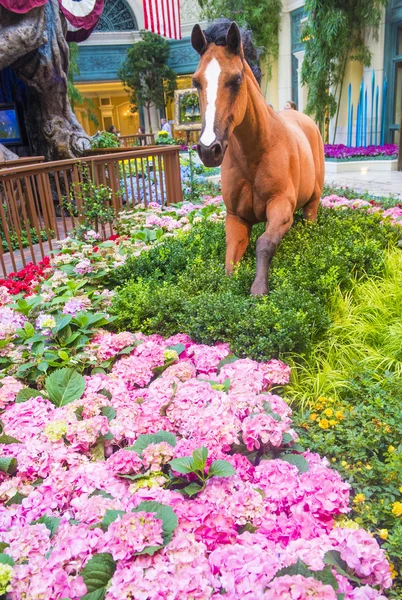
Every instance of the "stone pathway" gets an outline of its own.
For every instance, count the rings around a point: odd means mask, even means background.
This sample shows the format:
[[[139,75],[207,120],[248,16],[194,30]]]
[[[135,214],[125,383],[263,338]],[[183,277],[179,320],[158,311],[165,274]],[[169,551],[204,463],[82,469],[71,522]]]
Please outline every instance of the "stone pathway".
[[[367,192],[375,196],[392,196],[402,201],[402,172],[394,171],[381,172],[379,171],[365,172],[360,171],[356,172],[348,172],[335,174],[333,173],[326,173],[325,179],[325,183],[338,187],[348,187],[358,192],[362,193]]]

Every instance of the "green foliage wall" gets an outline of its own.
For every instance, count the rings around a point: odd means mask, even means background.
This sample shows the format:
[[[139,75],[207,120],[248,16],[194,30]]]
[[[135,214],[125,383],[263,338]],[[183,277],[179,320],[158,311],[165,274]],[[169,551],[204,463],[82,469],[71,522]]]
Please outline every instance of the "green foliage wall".
[[[262,49],[262,56],[266,59],[268,68],[267,73],[268,78],[271,78],[272,64],[273,60],[278,57],[279,49],[279,44],[278,37],[280,26],[282,4],[282,0],[260,0],[257,2],[254,0],[197,0],[202,10],[202,16],[210,21],[223,17],[231,19],[236,21],[238,25],[247,27],[252,31],[254,43]]]
[[[308,86],[308,96],[306,112],[315,116],[316,120],[323,124],[326,117],[331,118],[336,114],[339,101],[338,97],[344,78],[347,60],[355,60],[360,62],[365,66],[369,66],[371,62],[371,54],[366,42],[365,34],[371,35],[378,39],[378,31],[383,7],[388,4],[388,0],[306,0],[305,9],[309,14],[309,18],[303,33],[305,41],[306,50],[302,71],[302,83]]]

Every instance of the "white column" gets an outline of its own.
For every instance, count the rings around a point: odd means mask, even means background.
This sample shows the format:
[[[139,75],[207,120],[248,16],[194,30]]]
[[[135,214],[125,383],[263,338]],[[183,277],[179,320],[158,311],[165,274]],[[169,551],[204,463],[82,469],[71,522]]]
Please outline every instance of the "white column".
[[[291,99],[292,91],[292,80],[291,57],[291,20],[289,12],[282,12],[281,27],[279,34],[279,46],[278,69],[278,109],[283,110],[286,102]]]
[[[302,67],[304,59],[305,54],[305,50],[300,50],[302,51],[295,52],[294,55],[298,62],[297,75],[298,73],[298,104],[297,108],[300,112],[304,112],[306,104],[305,93],[305,89],[302,85],[301,77],[302,71]]]

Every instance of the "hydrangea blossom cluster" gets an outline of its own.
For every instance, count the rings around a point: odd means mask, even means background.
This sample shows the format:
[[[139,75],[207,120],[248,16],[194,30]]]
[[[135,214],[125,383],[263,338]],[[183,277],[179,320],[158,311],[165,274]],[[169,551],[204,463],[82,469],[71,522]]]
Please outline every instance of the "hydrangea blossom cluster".
[[[370,202],[360,199],[348,199],[344,197],[334,194],[321,198],[321,205],[327,208],[340,209],[350,208],[348,209],[362,209],[366,210],[370,213],[379,213],[383,220],[388,220],[394,225],[402,225],[402,206],[397,205],[388,209],[384,210],[382,206],[374,201]]]
[[[187,335],[181,334],[165,339],[158,335],[97,333],[89,351],[104,358],[126,346],[129,353],[115,362],[110,372],[86,376],[84,395],[64,406],[56,407],[43,394],[15,404],[22,383],[10,376],[1,381],[0,396],[4,434],[17,438],[20,443],[0,444],[1,457],[16,459],[16,469],[0,475],[0,541],[5,544],[3,552],[13,558],[15,565],[0,570],[0,589],[11,600],[49,598],[78,600],[87,593],[84,568],[95,555],[108,553],[116,567],[106,586],[105,600],[158,598],[175,599],[271,599],[275,598],[336,600],[338,591],[347,600],[384,600],[383,591],[391,586],[390,568],[383,551],[365,530],[341,528],[337,518],[348,512],[349,486],[319,455],[292,449],[297,436],[292,428],[290,407],[271,387],[285,384],[289,378],[289,367],[276,359],[264,364],[242,358],[218,368],[231,351],[225,343],[211,347],[195,344]],[[208,473],[214,461],[227,461],[235,468],[231,477],[212,476],[197,496],[185,497],[170,478],[178,476],[194,483],[194,474],[181,475],[168,467],[171,460],[189,456],[203,445],[209,452],[204,472]],[[348,578],[333,570],[339,590],[315,578],[313,572],[323,570],[328,551],[337,551],[349,570],[361,579],[362,587],[353,587]],[[163,517],[152,509],[155,503],[171,508],[178,522],[166,543]],[[280,574],[280,570],[295,564],[300,558],[312,572],[310,576]],[[288,457],[303,459],[306,468],[300,470]],[[166,432],[164,440],[143,436]],[[46,518],[54,519],[52,531]]]

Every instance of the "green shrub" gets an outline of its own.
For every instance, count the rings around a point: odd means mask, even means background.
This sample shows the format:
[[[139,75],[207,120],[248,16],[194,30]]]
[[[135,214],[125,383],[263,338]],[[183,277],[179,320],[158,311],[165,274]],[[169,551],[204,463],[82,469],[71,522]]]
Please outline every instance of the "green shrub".
[[[248,294],[255,274],[255,241],[263,230],[263,223],[255,227],[249,248],[239,267],[231,278],[226,277],[224,271],[225,241],[224,227],[221,223],[206,222],[196,226],[187,234],[182,234],[138,257],[129,259],[125,265],[114,272],[110,285],[121,286],[115,299],[113,310],[117,317],[116,324],[119,329],[136,329],[168,335],[179,332],[186,332],[199,342],[210,344],[219,341],[228,341],[236,355],[264,360],[288,351],[306,352],[310,346],[329,326],[330,320],[326,304],[338,285],[344,290],[350,288],[353,278],[382,273],[384,263],[384,251],[390,243],[396,243],[399,237],[398,229],[381,224],[378,216],[349,210],[339,211],[321,209],[317,223],[306,223],[298,216],[295,224],[282,241],[273,262],[270,277],[270,296],[263,298],[253,298]]]
[[[402,569],[402,486],[402,381],[400,375],[388,373],[379,382],[377,371],[361,371],[357,369],[350,376],[348,385],[336,399],[321,396],[314,401],[307,410],[293,413],[294,422],[301,437],[301,443],[311,450],[327,457],[331,463],[351,485],[353,511],[347,516],[377,535],[379,543],[386,539],[385,547],[398,572]],[[402,578],[398,578],[397,588],[401,593]],[[401,597],[395,589],[397,599]]]

